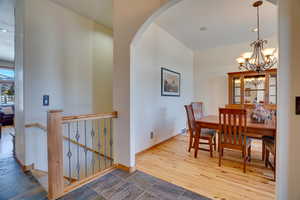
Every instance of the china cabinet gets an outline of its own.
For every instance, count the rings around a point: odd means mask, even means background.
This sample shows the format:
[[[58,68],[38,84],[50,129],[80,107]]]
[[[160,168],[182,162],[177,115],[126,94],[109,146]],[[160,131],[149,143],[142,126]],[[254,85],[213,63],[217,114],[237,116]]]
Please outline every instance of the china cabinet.
[[[277,100],[277,69],[272,69],[260,73],[256,72],[234,72],[228,73],[229,103],[231,105],[242,105],[251,106],[256,103],[260,103],[268,106],[276,108]]]

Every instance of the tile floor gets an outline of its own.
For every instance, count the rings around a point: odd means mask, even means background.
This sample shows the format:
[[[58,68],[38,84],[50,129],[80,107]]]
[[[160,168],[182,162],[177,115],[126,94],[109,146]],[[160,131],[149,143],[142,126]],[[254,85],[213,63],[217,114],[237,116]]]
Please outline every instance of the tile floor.
[[[208,198],[199,195],[167,182],[164,181],[139,171],[137,171],[133,174],[129,174],[120,170],[116,170],[89,184],[84,187],[77,190],[60,199],[63,200],[129,200],[208,200]]]
[[[139,171],[130,174],[120,170],[114,170],[114,171],[83,187],[74,191],[63,197],[59,200],[207,200],[208,198],[201,196],[177,186]],[[0,200],[47,200],[47,194],[37,180],[33,177],[31,173],[24,173],[13,157],[11,151],[11,137],[6,133],[0,142]]]

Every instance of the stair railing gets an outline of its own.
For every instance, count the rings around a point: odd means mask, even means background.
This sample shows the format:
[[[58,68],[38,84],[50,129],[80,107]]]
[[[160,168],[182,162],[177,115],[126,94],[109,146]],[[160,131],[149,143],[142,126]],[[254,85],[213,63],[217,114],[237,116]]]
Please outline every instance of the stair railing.
[[[113,134],[112,127],[113,119],[117,117],[117,112],[98,114],[94,114],[74,116],[63,116],[61,110],[50,110],[47,115],[47,124],[48,164],[48,199],[56,199],[83,185],[92,181],[105,173],[114,169],[115,167],[113,156]]]

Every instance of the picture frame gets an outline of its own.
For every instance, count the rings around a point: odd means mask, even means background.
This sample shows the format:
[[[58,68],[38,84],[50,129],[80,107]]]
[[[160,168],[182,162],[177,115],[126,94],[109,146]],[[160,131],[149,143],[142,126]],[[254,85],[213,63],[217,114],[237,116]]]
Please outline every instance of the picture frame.
[[[180,97],[181,89],[181,74],[178,72],[173,71],[163,67],[161,69],[161,96],[167,96],[176,97]]]
[[[296,115],[300,115],[300,96],[297,96],[296,99]]]

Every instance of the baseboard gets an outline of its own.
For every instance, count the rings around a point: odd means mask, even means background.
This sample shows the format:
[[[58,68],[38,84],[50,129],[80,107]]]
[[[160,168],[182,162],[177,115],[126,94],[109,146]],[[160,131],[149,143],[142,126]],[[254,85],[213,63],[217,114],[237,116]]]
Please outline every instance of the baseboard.
[[[24,165],[22,161],[20,161],[15,155],[14,157],[17,162],[21,167],[23,172],[28,172],[34,169],[34,164],[28,165]]]
[[[132,173],[136,171],[136,167],[135,166],[133,167],[128,167],[124,165],[120,164],[117,164],[116,166],[117,168],[127,172],[130,173]]]
[[[136,153],[136,156],[140,155],[152,149],[156,148],[156,147],[165,143],[171,140],[179,135],[184,134],[182,133],[177,133],[177,134],[171,137],[156,144],[146,149],[141,151],[141,152]]]

